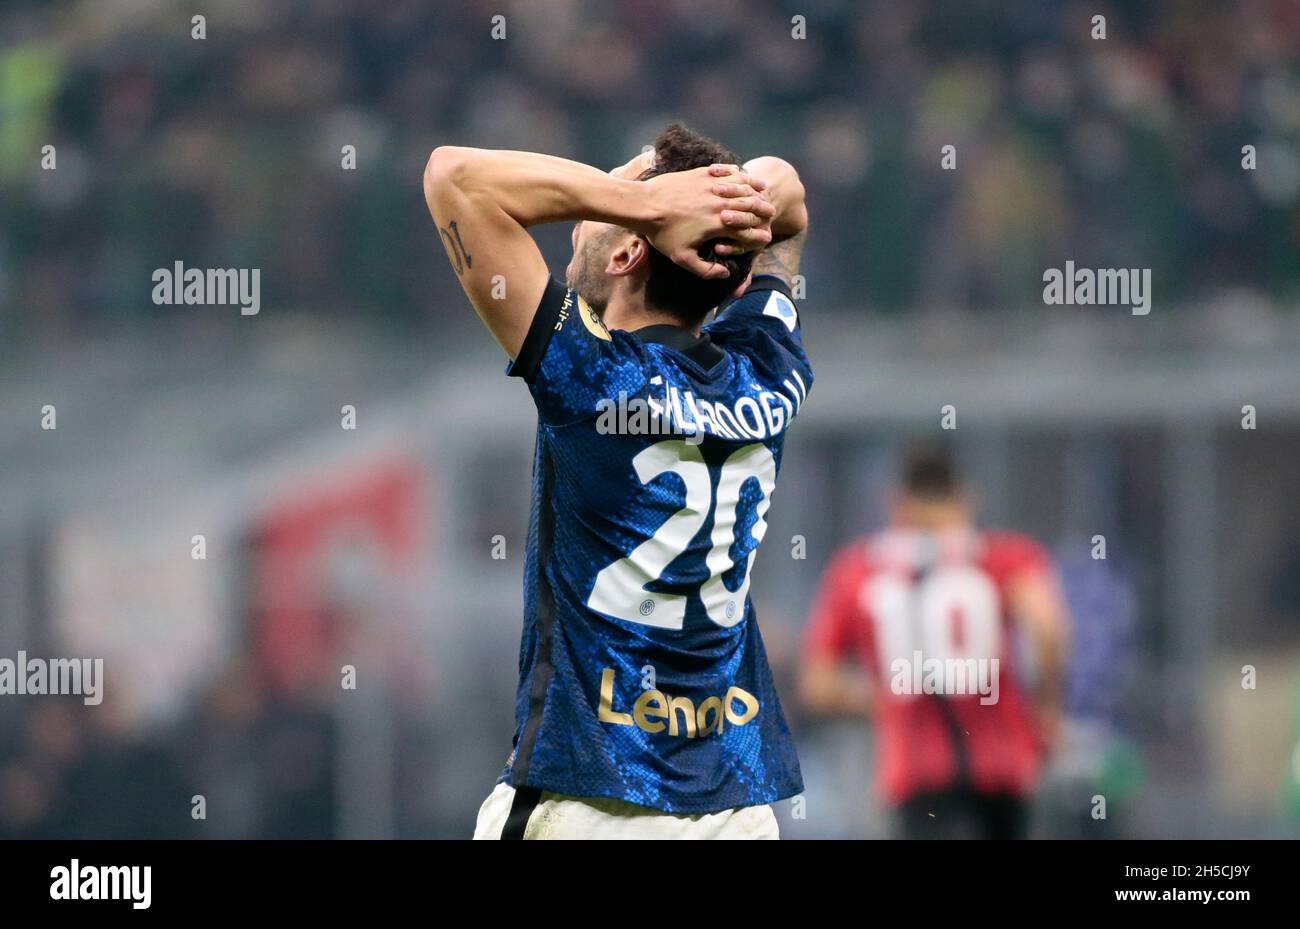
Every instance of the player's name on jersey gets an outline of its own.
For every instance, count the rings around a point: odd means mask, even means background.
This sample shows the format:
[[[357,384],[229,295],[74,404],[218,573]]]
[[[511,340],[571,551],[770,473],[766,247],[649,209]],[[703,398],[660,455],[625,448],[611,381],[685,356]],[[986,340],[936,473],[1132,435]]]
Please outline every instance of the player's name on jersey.
[[[658,389],[659,395],[630,395],[621,390],[616,398],[604,398],[597,403],[596,430],[602,434],[635,435],[681,435],[688,443],[697,444],[707,435],[730,440],[767,439],[780,433],[790,424],[806,396],[806,388],[797,372],[792,372],[792,377],[786,380],[781,391],[760,390],[738,398],[733,403],[713,402],[697,397],[693,391],[664,384],[662,376],[650,380],[651,391]]]
[[[761,707],[759,700],[752,693],[733,685],[722,695],[710,695],[697,704],[688,697],[670,695],[656,689],[642,691],[628,712],[615,707],[615,670],[607,667],[602,671],[598,717],[602,723],[624,726],[633,726],[652,734],[667,730],[668,736],[694,738],[723,733],[726,724],[745,725],[758,715]],[[744,708],[737,710],[737,703]]]

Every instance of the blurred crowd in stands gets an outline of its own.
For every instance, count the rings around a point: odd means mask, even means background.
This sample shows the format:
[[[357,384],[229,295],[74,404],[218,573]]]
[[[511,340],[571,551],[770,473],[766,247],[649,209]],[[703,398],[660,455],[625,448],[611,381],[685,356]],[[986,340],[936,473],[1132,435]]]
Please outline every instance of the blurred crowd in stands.
[[[802,167],[816,216],[806,266],[810,296],[829,312],[906,312],[935,306],[977,312],[1028,306],[1041,301],[1042,271],[1072,258],[1081,267],[1151,267],[1160,301],[1211,299],[1229,293],[1286,304],[1299,284],[1300,6],[1290,0],[1160,0],[1086,4],[1061,0],[709,0],[583,0],[430,2],[426,0],[217,0],[203,5],[205,39],[194,39],[196,6],[165,0],[9,0],[0,11],[0,313],[10,346],[80,339],[179,311],[150,303],[152,269],[173,265],[262,268],[264,310],[378,319],[400,326],[442,325],[439,297],[452,282],[421,201],[418,177],[430,149],[444,143],[543,150],[609,167],[622,162],[669,120],[680,119],[750,155],[772,150]],[[563,258],[567,233],[545,239],[552,259]],[[55,170],[40,167],[45,145],[55,146]],[[1243,169],[1244,145],[1255,146],[1256,170]],[[955,171],[940,164],[945,145],[955,146]],[[342,167],[348,145],[356,147],[355,171]],[[459,312],[452,328],[473,324]]]

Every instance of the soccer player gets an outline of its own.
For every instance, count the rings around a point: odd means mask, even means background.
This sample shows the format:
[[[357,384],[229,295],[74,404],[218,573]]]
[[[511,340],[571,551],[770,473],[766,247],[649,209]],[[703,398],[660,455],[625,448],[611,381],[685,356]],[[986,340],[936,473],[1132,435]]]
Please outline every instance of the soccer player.
[[[1046,550],[1024,535],[976,529],[970,498],[944,454],[917,453],[906,464],[889,528],[843,549],[827,568],[808,626],[800,695],[811,711],[874,717],[878,726],[876,787],[887,804],[897,808],[897,832],[903,838],[1022,837],[1027,830],[1028,804],[1037,783],[1041,759],[1058,737],[1067,612]],[[1027,667],[1016,660],[1027,651]]]
[[[777,837],[771,803],[802,791],[801,776],[748,595],[756,550],[763,537],[785,436],[813,381],[791,292],[807,221],[802,184],[790,164],[768,156],[739,167],[731,150],[675,124],[658,137],[653,150],[611,173],[541,154],[450,148],[435,149],[425,173],[425,196],[451,261],[471,302],[511,361],[506,372],[525,381],[539,413],[524,587],[525,610],[514,746],[498,784],[480,809],[475,838]],[[527,228],[561,220],[576,221],[566,283],[552,279]]]

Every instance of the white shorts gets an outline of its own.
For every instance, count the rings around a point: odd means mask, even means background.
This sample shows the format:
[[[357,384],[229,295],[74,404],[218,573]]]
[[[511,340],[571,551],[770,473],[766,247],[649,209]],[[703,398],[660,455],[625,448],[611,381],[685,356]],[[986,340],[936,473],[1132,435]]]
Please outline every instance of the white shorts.
[[[769,805],[743,807],[709,814],[677,815],[608,798],[574,798],[543,791],[533,807],[522,806],[516,813],[527,818],[521,825],[523,839],[779,839],[777,819]],[[516,797],[515,788],[500,782],[481,806],[473,839],[500,839]]]

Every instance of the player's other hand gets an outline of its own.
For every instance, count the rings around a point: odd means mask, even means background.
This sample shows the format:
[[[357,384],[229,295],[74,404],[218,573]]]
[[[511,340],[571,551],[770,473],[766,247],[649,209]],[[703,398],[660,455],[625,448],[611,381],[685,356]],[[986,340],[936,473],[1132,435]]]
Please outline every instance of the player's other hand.
[[[705,245],[720,240],[732,246],[731,253],[756,251],[766,246],[772,240],[771,223],[776,210],[763,194],[764,182],[749,176],[737,165],[714,165],[686,171],[660,175],[645,182],[649,190],[655,218],[646,236],[653,246],[676,263],[702,278],[722,278],[728,275],[726,266],[700,257],[700,251]]]

